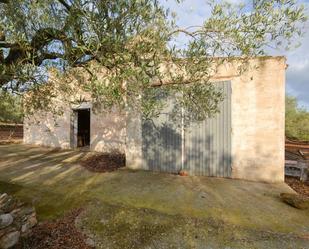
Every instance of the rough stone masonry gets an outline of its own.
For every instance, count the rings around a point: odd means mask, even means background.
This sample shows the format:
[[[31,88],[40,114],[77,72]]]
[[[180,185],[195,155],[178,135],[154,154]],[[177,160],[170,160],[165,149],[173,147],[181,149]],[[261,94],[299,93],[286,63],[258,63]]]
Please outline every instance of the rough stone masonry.
[[[11,248],[18,243],[19,239],[26,236],[30,233],[31,228],[37,224],[36,213],[34,207],[28,205],[6,194],[7,193],[1,194],[0,192],[0,249],[6,249]]]

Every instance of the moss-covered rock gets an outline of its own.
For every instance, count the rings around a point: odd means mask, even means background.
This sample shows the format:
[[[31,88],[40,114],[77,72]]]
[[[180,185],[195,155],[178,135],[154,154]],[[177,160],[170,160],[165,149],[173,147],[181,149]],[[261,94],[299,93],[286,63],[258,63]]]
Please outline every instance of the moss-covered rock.
[[[34,207],[30,206],[25,203],[20,202],[19,200],[5,193],[0,195],[0,209],[3,212],[0,216],[0,248],[7,249],[12,247],[18,243],[20,237],[25,237],[29,234],[31,230],[37,223],[36,215]]]
[[[309,198],[307,197],[296,194],[288,193],[281,193],[280,196],[281,200],[290,205],[296,208],[304,210],[305,209],[309,209]]]

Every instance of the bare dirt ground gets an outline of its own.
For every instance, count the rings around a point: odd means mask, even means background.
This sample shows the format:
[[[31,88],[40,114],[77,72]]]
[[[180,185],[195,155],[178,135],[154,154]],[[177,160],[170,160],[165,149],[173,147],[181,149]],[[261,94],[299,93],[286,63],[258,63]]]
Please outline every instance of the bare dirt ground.
[[[0,191],[10,193],[23,200],[31,202],[35,205],[39,221],[44,222],[58,221],[64,218],[67,213],[74,209],[83,208],[83,212],[75,219],[74,226],[95,244],[96,248],[238,248],[308,248],[309,240],[309,210],[298,210],[280,201],[279,194],[283,192],[294,192],[285,184],[269,184],[235,180],[204,177],[182,177],[173,175],[142,171],[132,171],[124,169],[106,173],[97,173],[91,172],[80,166],[79,162],[87,157],[87,152],[64,150],[56,150],[14,144],[16,145],[0,145]]]

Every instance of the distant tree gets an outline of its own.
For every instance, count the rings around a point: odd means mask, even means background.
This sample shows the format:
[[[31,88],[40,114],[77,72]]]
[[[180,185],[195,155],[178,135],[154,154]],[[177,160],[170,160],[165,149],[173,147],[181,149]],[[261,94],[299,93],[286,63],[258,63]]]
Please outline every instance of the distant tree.
[[[285,129],[286,137],[290,139],[306,141],[309,141],[309,113],[305,108],[299,107],[298,103],[296,98],[292,96],[286,96],[286,112]]]
[[[3,91],[0,90],[0,122],[7,123],[22,123],[22,105],[20,96],[14,95],[10,93]]]
[[[168,91],[183,93],[176,96],[176,107],[182,108],[186,115],[194,120],[203,120],[218,111],[218,104],[222,99],[222,94],[208,81],[215,72],[214,63],[222,63],[232,57],[241,56],[242,65],[246,67],[246,58],[267,54],[267,47],[278,48],[293,47],[303,33],[304,24],[307,20],[303,6],[296,0],[264,0],[244,1],[246,4],[233,5],[227,1],[208,0],[201,8],[209,8],[211,14],[200,26],[182,27],[176,25],[175,15],[156,0],[0,0],[0,86],[20,93],[26,89],[34,89],[33,100],[28,102],[35,107],[45,107],[49,104],[44,99],[51,100],[48,109],[52,111],[53,101],[46,91],[40,92],[38,87],[47,80],[46,73],[50,67],[57,67],[64,73],[76,67],[90,74],[89,80],[83,82],[82,87],[91,94],[94,103],[99,104],[105,109],[115,106],[121,107],[141,108],[146,116],[156,116],[162,107],[155,85],[169,82]],[[187,42],[182,46],[175,46],[180,33],[186,37],[181,39]],[[103,68],[107,73],[104,78],[97,76]],[[180,5],[183,0],[176,0]],[[94,67],[94,62],[99,67]],[[214,58],[220,56],[220,60]],[[240,66],[240,72],[244,69]],[[190,87],[185,83],[190,83]]]

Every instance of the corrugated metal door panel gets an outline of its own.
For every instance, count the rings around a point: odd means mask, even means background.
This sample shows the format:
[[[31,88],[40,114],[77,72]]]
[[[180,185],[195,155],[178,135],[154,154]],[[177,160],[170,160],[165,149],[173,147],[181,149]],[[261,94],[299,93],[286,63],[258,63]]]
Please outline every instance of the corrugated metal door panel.
[[[184,168],[189,171],[191,175],[202,175],[222,177],[231,177],[231,99],[231,86],[230,82],[219,82],[215,85],[222,90],[225,97],[220,106],[220,112],[212,118],[200,123],[190,124],[190,126],[185,129],[185,157]]]
[[[184,142],[184,169],[188,170],[191,175],[199,175],[223,177],[231,177],[231,82],[219,82],[215,85],[222,90],[225,96],[224,100],[220,106],[220,112],[212,118],[200,123],[192,124],[185,129],[184,138],[182,139],[181,127],[177,126],[170,118],[169,114],[172,110],[173,106],[173,97],[167,99],[167,105],[160,116],[153,120],[143,121],[142,130],[143,142],[142,149],[145,162],[144,168],[149,170],[171,172],[178,172],[182,167],[182,142]]]
[[[181,168],[182,159],[182,145],[181,128],[175,124],[170,118],[170,114],[172,110],[174,104],[173,98],[169,96],[166,100],[167,105],[162,112],[158,117],[152,120],[144,120],[142,126],[142,136],[143,140],[142,145],[143,158],[145,162],[144,168],[148,170],[159,171],[174,173],[178,172]]]

